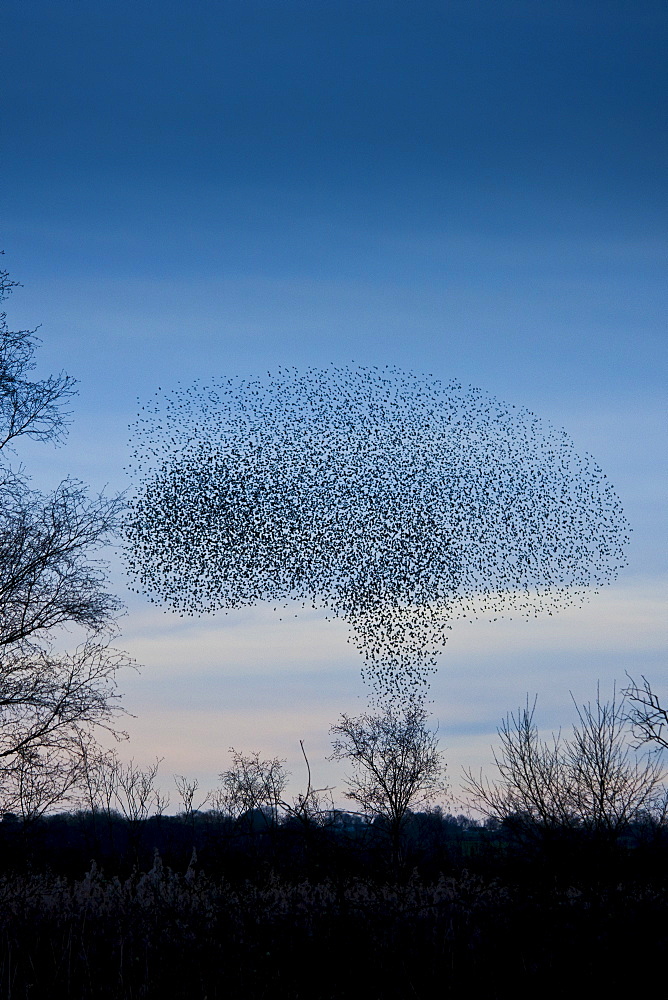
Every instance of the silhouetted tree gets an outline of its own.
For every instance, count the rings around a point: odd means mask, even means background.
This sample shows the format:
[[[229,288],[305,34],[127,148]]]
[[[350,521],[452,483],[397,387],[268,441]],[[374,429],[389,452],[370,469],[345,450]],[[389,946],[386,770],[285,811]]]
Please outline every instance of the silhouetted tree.
[[[343,714],[340,720],[330,731],[334,737],[332,760],[349,760],[355,770],[347,779],[346,796],[357,804],[367,816],[380,816],[386,821],[394,864],[401,860],[402,829],[409,809],[426,804],[446,791],[444,755],[439,749],[436,734],[427,727],[427,713],[421,706],[414,706],[399,712],[387,708],[380,714],[367,713],[354,717]]]
[[[239,822],[245,818],[251,823],[263,816],[262,825],[268,828],[276,824],[288,775],[284,768],[285,761],[277,758],[263,759],[258,751],[244,754],[231,747],[232,766],[220,774],[222,792],[218,806]]]
[[[105,569],[95,555],[117,529],[121,507],[119,498],[89,497],[82,483],[66,478],[49,494],[34,489],[22,466],[13,466],[9,460],[20,436],[42,442],[59,442],[65,435],[68,417],[64,406],[74,393],[75,380],[65,373],[37,380],[31,378],[37,341],[34,330],[10,331],[4,312],[0,313],[0,791],[6,802],[23,801],[27,816],[59,789],[63,796],[79,778],[80,748],[100,726],[114,732],[117,706],[116,674],[129,658],[109,647],[120,602],[105,591]],[[63,626],[77,626],[84,639],[72,653],[53,651]],[[18,284],[0,271],[0,301]],[[47,792],[48,776],[53,777],[51,792]]]
[[[159,816],[163,814],[169,802],[169,797],[160,792],[155,785],[161,759],[156,759],[154,763],[145,768],[140,767],[133,759],[126,764],[116,760],[113,775],[115,802],[127,822],[130,844],[138,861],[143,829],[152,812]]]
[[[195,803],[195,794],[199,787],[199,781],[197,778],[189,779],[185,775],[175,774],[174,777],[175,784],[183,807],[183,815],[187,822],[192,826],[194,823],[194,817],[209,800],[210,795],[206,794],[196,806]]]
[[[615,697],[604,703],[597,692],[596,702],[577,707],[578,719],[568,740],[553,734],[551,741],[541,740],[534,718],[536,702],[506,717],[498,731],[502,748],[493,754],[499,777],[495,782],[466,771],[465,784],[476,807],[489,817],[498,819],[523,836],[546,837],[569,830],[584,831],[599,840],[612,841],[633,822],[646,815],[661,799],[663,773],[657,761],[639,757],[630,746],[625,703]]]
[[[300,792],[289,802],[282,800],[280,804],[290,818],[299,822],[304,830],[308,830],[315,826],[321,826],[325,823],[329,823],[334,810],[332,795],[333,787],[314,788],[312,783],[311,768],[302,740],[300,740],[300,746],[307,770],[307,786],[305,792]]]

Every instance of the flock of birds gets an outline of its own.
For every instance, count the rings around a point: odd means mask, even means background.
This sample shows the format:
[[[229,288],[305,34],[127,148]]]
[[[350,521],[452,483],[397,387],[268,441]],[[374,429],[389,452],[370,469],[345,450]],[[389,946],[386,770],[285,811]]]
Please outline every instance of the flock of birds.
[[[618,499],[605,476],[589,456],[578,456],[566,433],[543,424],[531,412],[501,403],[481,391],[390,368],[331,368],[319,370],[282,369],[254,382],[237,378],[157,394],[134,425],[131,471],[135,485],[126,532],[127,561],[138,588],[153,601],[190,615],[270,602],[317,607],[348,622],[376,700],[410,703],[423,697],[452,623],[457,618],[550,612],[578,601],[615,576],[624,563],[629,529]]]

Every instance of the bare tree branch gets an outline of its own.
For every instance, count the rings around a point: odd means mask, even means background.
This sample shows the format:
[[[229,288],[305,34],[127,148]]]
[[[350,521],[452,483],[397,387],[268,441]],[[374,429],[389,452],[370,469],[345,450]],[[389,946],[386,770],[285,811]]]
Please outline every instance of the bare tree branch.
[[[659,698],[653,691],[649,682],[645,676],[641,675],[642,685],[637,684],[631,676],[627,674],[630,684],[625,690],[624,694],[631,707],[628,715],[628,719],[632,726],[637,745],[654,744],[654,750],[659,751],[668,749],[668,708],[661,704]]]
[[[121,604],[104,590],[104,566],[90,556],[107,541],[117,528],[121,505],[119,498],[99,497],[91,501],[81,483],[65,479],[51,495],[46,496],[24,488],[18,497],[14,489],[0,494],[0,546],[0,646],[47,641],[58,626],[74,624],[97,633],[110,628]]]
[[[38,746],[78,746],[82,730],[94,727],[117,733],[115,720],[122,711],[116,681],[118,671],[133,664],[124,653],[89,640],[70,654],[55,655],[43,650],[5,650],[0,661],[0,761]]]

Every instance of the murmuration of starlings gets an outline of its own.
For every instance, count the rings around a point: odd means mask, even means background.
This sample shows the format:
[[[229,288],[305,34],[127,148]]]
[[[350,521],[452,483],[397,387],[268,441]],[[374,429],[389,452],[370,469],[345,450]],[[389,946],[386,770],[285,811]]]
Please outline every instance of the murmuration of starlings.
[[[132,427],[132,452],[129,469],[134,481],[125,533],[126,560],[138,591],[186,616],[270,602],[298,602],[347,621],[375,700],[409,704],[424,697],[451,625],[456,619],[547,613],[582,601],[616,576],[625,563],[629,527],[611,484],[590,456],[577,454],[569,437],[525,409],[506,404],[479,390],[392,368],[330,367],[323,369],[280,369],[256,380],[221,379],[156,394]]]

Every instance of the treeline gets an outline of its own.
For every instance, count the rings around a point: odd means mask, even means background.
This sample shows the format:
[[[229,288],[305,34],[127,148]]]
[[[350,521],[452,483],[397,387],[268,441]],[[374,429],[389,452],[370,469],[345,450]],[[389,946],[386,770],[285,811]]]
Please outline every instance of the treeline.
[[[109,876],[125,876],[150,869],[157,855],[167,867],[184,874],[193,864],[199,870],[236,882],[261,879],[273,872],[288,877],[348,877],[364,872],[378,877],[399,876],[400,872],[392,869],[387,824],[381,817],[368,818],[334,809],[322,813],[305,823],[290,815],[274,816],[267,808],[255,808],[236,817],[209,809],[191,815],[152,815],[135,824],[115,810],[102,814],[84,810],[44,815],[26,827],[15,814],[5,814],[0,825],[0,871],[45,870],[71,877],[82,877],[93,862]],[[401,871],[417,868],[425,872],[459,867],[509,849],[511,838],[499,824],[482,824],[463,815],[454,816],[437,809],[408,814],[403,832],[405,859]],[[638,830],[637,844],[647,842],[647,831]]]
[[[71,878],[83,877],[93,862],[111,878],[150,870],[157,856],[169,868],[183,874],[191,868],[233,881],[258,881],[274,873],[289,878],[348,878],[360,875],[401,882],[414,872],[426,879],[466,871],[518,881],[534,881],[546,873],[566,881],[591,877],[603,881],[629,876],[654,881],[668,868],[668,823],[648,814],[626,824],[613,840],[583,827],[542,828],[521,815],[483,821],[437,808],[407,814],[402,825],[402,858],[398,864],[393,856],[389,823],[381,816],[365,816],[332,808],[305,823],[290,815],[275,816],[266,808],[252,809],[236,817],[213,810],[177,815],[153,814],[135,823],[114,809],[104,814],[83,810],[45,814],[27,826],[13,813],[4,814],[0,823],[0,874],[40,870]]]

